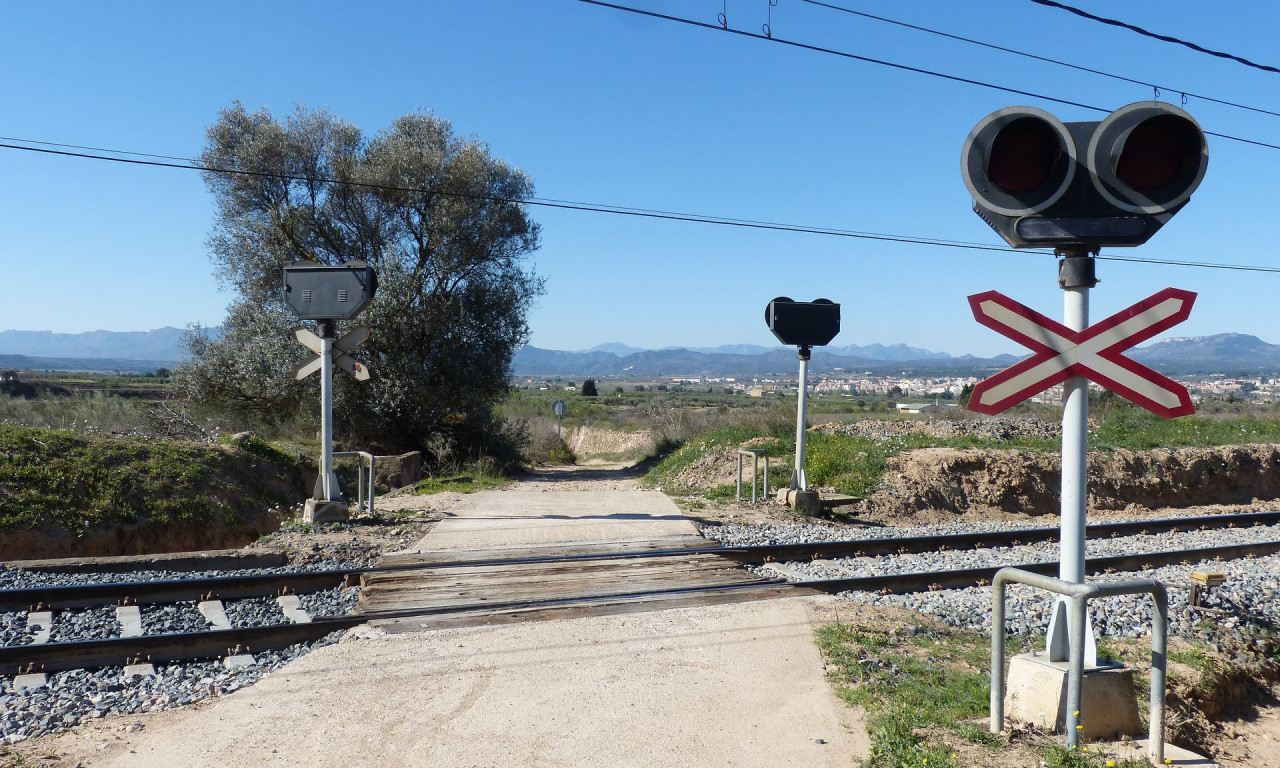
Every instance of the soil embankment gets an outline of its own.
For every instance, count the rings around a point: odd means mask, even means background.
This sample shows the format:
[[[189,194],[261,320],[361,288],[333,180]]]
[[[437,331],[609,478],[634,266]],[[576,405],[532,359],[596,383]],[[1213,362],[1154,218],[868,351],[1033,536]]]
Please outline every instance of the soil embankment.
[[[283,510],[303,500],[312,476],[303,462],[254,439],[235,446],[98,436],[22,428],[0,429],[0,560],[143,554],[240,547],[279,527]]]
[[[1057,453],[1010,450],[931,448],[904,453],[890,459],[881,489],[863,503],[869,516],[902,517],[928,512],[961,515],[1055,515],[1059,513],[1060,457]],[[1280,498],[1280,445],[1242,445],[1210,448],[1186,448],[1090,453],[1088,464],[1088,507],[1094,511],[1121,510],[1133,505],[1151,509],[1246,503]]]

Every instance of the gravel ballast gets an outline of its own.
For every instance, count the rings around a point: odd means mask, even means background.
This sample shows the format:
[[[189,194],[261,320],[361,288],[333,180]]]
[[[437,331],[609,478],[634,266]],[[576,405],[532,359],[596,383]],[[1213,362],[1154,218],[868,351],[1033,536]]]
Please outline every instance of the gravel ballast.
[[[316,642],[253,654],[253,664],[232,670],[219,660],[156,665],[156,675],[124,678],[121,666],[50,673],[47,686],[18,690],[10,676],[0,676],[0,744],[12,743],[61,730],[95,718],[175,708],[242,688],[315,648],[334,643],[342,633],[334,633]],[[0,570],[0,589],[112,582],[190,578],[194,576],[225,576],[357,568],[349,563],[326,562],[285,568],[203,572],[141,571],[122,573],[58,573]],[[116,637],[121,633],[113,606],[55,611],[51,640],[55,642]],[[141,606],[142,626],[147,635],[209,631],[210,626],[193,602]],[[227,601],[224,607],[234,627],[254,627],[287,622],[276,599],[264,597]],[[358,598],[359,589],[338,587],[300,596],[302,607],[312,616],[349,614]],[[0,645],[21,645],[31,643],[26,611],[0,613]]]
[[[1216,631],[1244,626],[1264,627],[1280,623],[1280,554],[1227,562],[1215,561],[1189,563],[1129,573],[1106,574],[1089,580],[1155,579],[1168,589],[1171,633],[1203,636],[1202,615],[1187,613],[1191,573],[1198,570],[1224,573],[1226,581],[1203,597],[1202,606],[1228,611],[1214,621]],[[1055,540],[1024,545],[914,554],[906,557],[886,556],[843,558],[828,561],[787,563],[788,569],[806,579],[832,579],[960,569],[998,567],[1059,560],[1059,544]],[[1027,527],[1022,523],[957,523],[908,529],[868,529],[855,532],[822,525],[706,526],[702,534],[726,545],[793,544],[854,538],[878,539],[1018,529]],[[1152,552],[1195,549],[1280,540],[1280,525],[1149,534],[1086,541],[1086,559]],[[990,633],[992,592],[989,586],[896,595],[846,591],[842,598],[874,605],[894,605],[933,615],[950,625]],[[1151,628],[1151,598],[1142,594],[1097,599],[1089,604],[1094,627],[1099,636],[1146,636]],[[1006,597],[1007,633],[1032,634],[1044,632],[1053,598],[1049,594],[1018,584],[1009,586]],[[776,577],[775,570],[757,569],[761,574]]]

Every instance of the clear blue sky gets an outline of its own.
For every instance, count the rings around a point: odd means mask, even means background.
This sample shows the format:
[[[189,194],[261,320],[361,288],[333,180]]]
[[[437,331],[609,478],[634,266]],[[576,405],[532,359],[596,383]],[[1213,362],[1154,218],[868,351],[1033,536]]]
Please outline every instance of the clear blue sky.
[[[970,128],[989,111],[1015,104],[1038,105],[1066,120],[1097,120],[1100,113],[565,0],[430,0],[426,2],[336,3],[11,2],[0,5],[0,136],[187,157],[202,150],[205,128],[232,99],[284,116],[298,103],[331,110],[374,134],[399,114],[423,107],[490,143],[493,154],[525,170],[547,198],[999,245],[1001,241],[973,212],[959,173],[959,149]],[[612,340],[640,347],[776,344],[763,324],[762,309],[774,295],[842,302],[843,331],[834,344],[904,343],[940,351],[986,355],[1022,349],[973,321],[965,296],[994,288],[1055,318],[1063,311],[1053,258],[1022,253],[989,253],[534,208],[544,239],[533,261],[548,287],[530,317],[534,346],[576,350]],[[219,292],[205,248],[214,207],[198,173],[0,150],[0,247],[6,288],[0,330],[135,330],[221,321],[229,296]],[[1280,77],[1019,0],[889,2],[885,0],[831,0],[837,4],[1201,94],[1280,112]],[[641,0],[618,2],[713,24],[726,7],[730,27],[758,34],[770,11],[774,36],[1110,108],[1153,97],[1149,89],[1017,58],[788,0]],[[1209,174],[1189,205],[1147,245],[1113,255],[1274,266],[1280,151],[1211,138]],[[1168,285],[1201,292],[1191,320],[1171,332],[1181,336],[1243,331],[1280,344],[1279,275],[1101,261],[1092,314],[1095,321]],[[1258,1],[1077,2],[1078,6],[1270,65],[1280,65],[1280,4]],[[1280,144],[1280,119],[1190,99],[1186,107],[1207,130]]]

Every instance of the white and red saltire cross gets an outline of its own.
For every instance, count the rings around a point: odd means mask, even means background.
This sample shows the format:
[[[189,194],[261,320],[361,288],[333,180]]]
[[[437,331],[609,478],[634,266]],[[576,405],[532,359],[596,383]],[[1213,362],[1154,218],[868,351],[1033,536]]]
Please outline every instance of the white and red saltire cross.
[[[1030,348],[1035,354],[976,385],[967,408],[980,413],[996,414],[1076,375],[1084,377],[1165,418],[1194,414],[1195,410],[1186,387],[1120,353],[1187,319],[1197,294],[1176,288],[1167,288],[1081,331],[1075,331],[997,292],[989,291],[968,297],[976,321]]]

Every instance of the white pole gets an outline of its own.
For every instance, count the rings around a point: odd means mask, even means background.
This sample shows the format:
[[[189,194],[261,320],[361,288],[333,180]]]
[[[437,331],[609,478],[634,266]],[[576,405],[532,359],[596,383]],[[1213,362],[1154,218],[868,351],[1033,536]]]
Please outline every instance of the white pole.
[[[321,397],[322,401],[321,428],[322,454],[320,472],[316,494],[317,500],[324,501],[340,500],[340,492],[333,469],[333,456],[332,379],[333,335],[331,327],[327,329],[322,327],[321,374]]]
[[[1073,376],[1064,381],[1061,458],[1060,531],[1060,580],[1083,585],[1085,581],[1085,542],[1087,486],[1088,412],[1088,379],[1081,376]],[[1083,642],[1085,664],[1096,665],[1096,650],[1090,621],[1085,620],[1086,634],[1085,638],[1069,637],[1069,628],[1079,626],[1070,614],[1076,609],[1073,602],[1060,598],[1055,601],[1047,638],[1047,649],[1051,661],[1067,661],[1070,657],[1069,649]],[[1088,327],[1090,278],[1081,285],[1064,285],[1064,325],[1075,331],[1081,331]]]
[[[801,347],[799,358],[800,362],[799,375],[796,441],[796,452],[795,465],[790,485],[791,489],[807,490],[807,481],[804,468],[805,440],[805,427],[807,416],[807,366],[809,358],[809,347]]]

